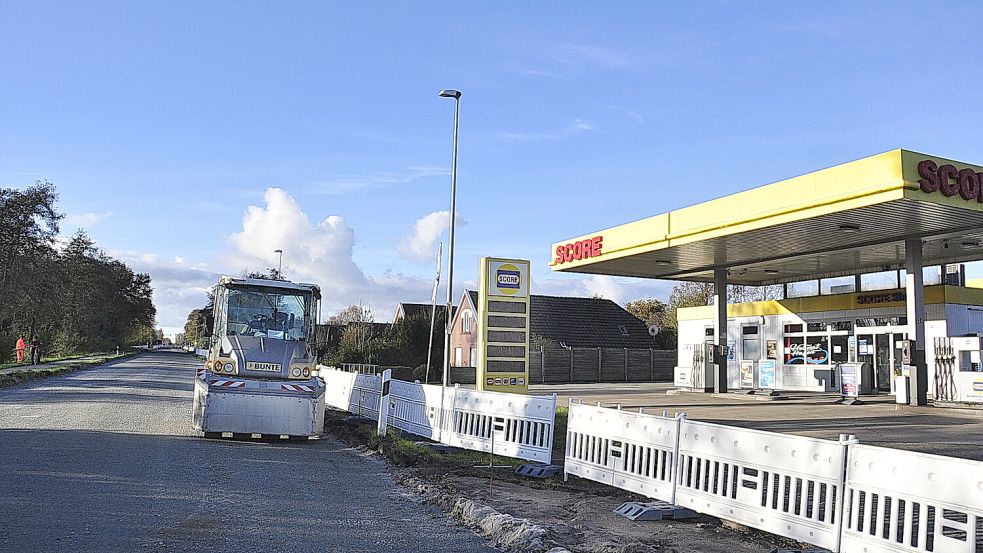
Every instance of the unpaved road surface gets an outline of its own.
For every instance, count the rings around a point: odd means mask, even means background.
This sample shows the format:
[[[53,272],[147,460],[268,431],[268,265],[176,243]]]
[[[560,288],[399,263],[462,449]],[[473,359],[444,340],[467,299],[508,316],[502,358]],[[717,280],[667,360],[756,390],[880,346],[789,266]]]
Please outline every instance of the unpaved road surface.
[[[305,443],[267,443],[201,439],[189,428],[195,357],[181,353],[153,352],[104,366],[0,391],[0,552],[40,551],[233,551],[237,553],[278,551],[359,552],[495,551],[476,535],[454,525],[446,516],[395,485],[381,461],[357,454],[331,438]]]

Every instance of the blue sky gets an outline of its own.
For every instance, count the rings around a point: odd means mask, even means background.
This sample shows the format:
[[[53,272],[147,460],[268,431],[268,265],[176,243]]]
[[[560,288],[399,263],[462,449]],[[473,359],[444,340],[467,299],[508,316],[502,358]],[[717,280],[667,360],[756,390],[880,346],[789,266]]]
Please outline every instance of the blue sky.
[[[329,310],[360,300],[373,305],[379,319],[389,318],[396,300],[427,301],[434,262],[423,255],[441,226],[434,213],[448,208],[453,101],[436,97],[440,88],[462,89],[459,169],[457,282],[474,281],[481,254],[531,258],[538,292],[604,295],[620,301],[668,292],[669,284],[549,274],[549,243],[898,147],[980,162],[983,116],[979,90],[983,42],[960,23],[983,20],[980,3],[633,2],[560,3],[398,2],[352,3],[168,2],[0,2],[0,186],[25,186],[43,177],[60,187],[66,234],[82,225],[102,247],[155,277],[162,326],[176,328],[216,275],[270,264],[281,242],[287,277],[317,279],[325,288]],[[275,228],[278,217],[290,219],[287,230]]]

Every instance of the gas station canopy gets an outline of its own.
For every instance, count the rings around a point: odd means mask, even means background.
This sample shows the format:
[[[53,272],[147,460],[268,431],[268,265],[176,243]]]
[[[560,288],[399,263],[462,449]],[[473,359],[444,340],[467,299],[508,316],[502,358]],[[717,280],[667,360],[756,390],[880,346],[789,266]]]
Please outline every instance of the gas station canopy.
[[[678,280],[713,282],[715,269],[727,269],[729,284],[767,285],[904,268],[906,238],[923,240],[923,265],[983,260],[983,167],[906,150],[898,149],[553,244],[550,266],[557,271]]]

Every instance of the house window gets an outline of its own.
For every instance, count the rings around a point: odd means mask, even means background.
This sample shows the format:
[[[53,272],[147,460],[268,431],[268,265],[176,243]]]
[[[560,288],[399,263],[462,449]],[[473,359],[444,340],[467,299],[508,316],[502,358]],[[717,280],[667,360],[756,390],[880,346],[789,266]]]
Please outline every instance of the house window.
[[[473,332],[473,323],[474,319],[470,310],[465,310],[462,315],[462,331],[465,333],[469,333]]]
[[[472,367],[476,367],[477,365],[477,350],[475,347],[471,347],[470,350],[470,366]]]
[[[462,366],[462,359],[463,351],[461,347],[456,347],[455,350],[455,366],[459,367]]]
[[[622,336],[629,336],[629,332],[627,328],[623,325],[618,325],[618,328]]]

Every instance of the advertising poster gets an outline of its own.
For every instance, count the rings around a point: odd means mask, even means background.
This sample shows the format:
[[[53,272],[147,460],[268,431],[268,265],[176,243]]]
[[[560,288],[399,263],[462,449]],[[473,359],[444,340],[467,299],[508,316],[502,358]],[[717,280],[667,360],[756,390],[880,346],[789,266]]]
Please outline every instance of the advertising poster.
[[[859,393],[857,370],[857,365],[848,363],[846,364],[840,364],[841,393],[845,397],[858,397]]]
[[[727,357],[728,361],[732,361],[736,360],[736,342],[730,341],[728,345]]]
[[[766,358],[772,360],[777,360],[777,340],[767,340],[766,345]]]
[[[741,361],[740,366],[740,384],[741,388],[754,388],[754,361]]]
[[[773,360],[763,360],[758,363],[759,381],[759,388],[770,388],[772,389],[777,387],[776,376],[776,362]]]
[[[868,341],[864,339],[858,340],[858,345],[859,355],[869,355],[874,352],[868,350]]]

